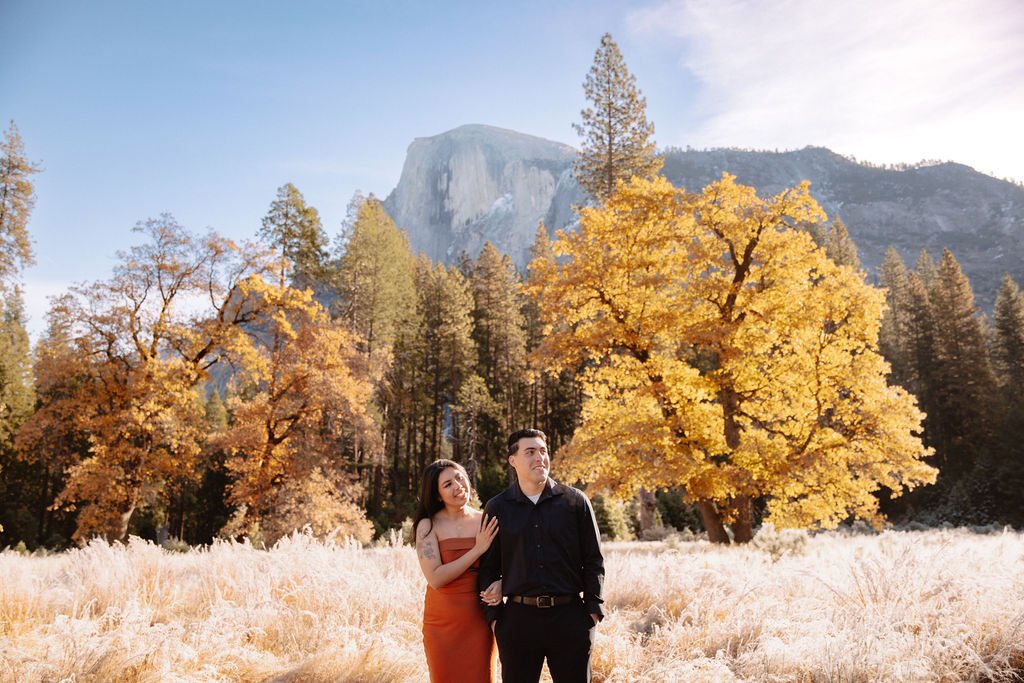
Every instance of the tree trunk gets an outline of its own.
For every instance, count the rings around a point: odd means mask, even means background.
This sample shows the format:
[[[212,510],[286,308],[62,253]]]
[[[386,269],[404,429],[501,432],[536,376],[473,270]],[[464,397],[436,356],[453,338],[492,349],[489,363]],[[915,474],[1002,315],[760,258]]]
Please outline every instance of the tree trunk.
[[[738,496],[733,500],[736,511],[736,520],[732,525],[734,540],[737,543],[748,543],[753,539],[752,524],[752,505],[749,496]]]
[[[726,544],[730,544],[730,539],[726,531],[720,515],[715,505],[712,501],[704,500],[699,500],[698,505],[708,536],[709,541],[713,543]]]
[[[129,522],[136,508],[136,503],[133,501],[127,504],[127,508],[119,513],[113,521],[106,534],[106,539],[108,543],[121,542],[127,542]]]
[[[372,494],[372,502],[368,511],[371,515],[375,516],[379,515],[383,506],[384,490],[384,466],[379,462],[373,467]]]
[[[179,498],[178,515],[179,517],[178,532],[179,530],[178,539],[184,542],[185,538],[186,500],[186,491],[192,488],[191,485],[184,484],[182,488]]]
[[[640,488],[638,495],[640,514],[640,533],[641,539],[646,538],[648,532],[654,528],[656,508],[656,500],[654,492],[644,488]]]
[[[51,491],[53,478],[48,468],[44,479],[43,493],[40,508],[38,512],[38,538],[36,539],[39,544],[44,544],[49,537],[50,518],[51,520],[50,505],[52,495]]]

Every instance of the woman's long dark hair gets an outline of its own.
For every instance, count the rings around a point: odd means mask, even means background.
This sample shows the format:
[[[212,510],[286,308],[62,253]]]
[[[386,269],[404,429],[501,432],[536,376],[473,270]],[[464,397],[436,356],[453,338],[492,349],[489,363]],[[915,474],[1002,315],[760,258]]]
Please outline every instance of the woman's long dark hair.
[[[416,511],[413,518],[413,540],[415,544],[418,535],[417,531],[419,522],[424,519],[430,520],[435,514],[445,507],[439,492],[438,482],[441,474],[445,469],[454,468],[462,472],[464,476],[468,477],[464,468],[454,461],[446,459],[439,459],[427,466],[423,473],[419,499]]]

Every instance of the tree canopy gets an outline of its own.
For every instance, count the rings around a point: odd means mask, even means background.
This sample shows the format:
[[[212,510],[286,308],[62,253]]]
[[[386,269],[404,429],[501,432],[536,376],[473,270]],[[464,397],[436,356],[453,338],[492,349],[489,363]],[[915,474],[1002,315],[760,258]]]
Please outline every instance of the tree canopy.
[[[192,235],[167,214],[136,226],[148,241],[119,254],[120,261],[111,280],[78,286],[56,302],[50,318],[62,332],[45,347],[37,368],[44,400],[18,438],[19,451],[30,460],[41,445],[66,453],[69,446],[67,478],[56,504],[79,510],[76,535],[83,539],[100,534],[112,540],[124,538],[132,515],[139,506],[161,496],[167,482],[196,478],[206,417],[193,391],[225,349],[238,349],[248,342],[242,326],[254,318],[253,302],[241,290],[247,279],[267,272],[273,263],[268,253],[251,244],[242,248],[212,233],[203,237]],[[188,301],[205,298],[209,308],[198,314],[189,311]],[[64,435],[61,443],[53,443],[52,435]]]
[[[550,333],[539,357],[550,371],[582,362],[585,399],[581,426],[568,446],[557,454],[572,476],[628,494],[642,487],[683,486],[700,509],[711,540],[727,541],[722,523],[733,522],[736,540],[750,540],[750,500],[766,498],[766,520],[784,525],[833,527],[852,514],[878,522],[876,489],[884,485],[896,493],[934,480],[935,471],[921,461],[929,453],[916,435],[923,417],[906,391],[886,384],[887,365],[876,350],[883,297],[857,270],[835,264],[798,225],[824,220],[824,215],[803,184],[765,201],[727,175],[697,195],[676,188],[663,179],[632,179],[601,208],[583,208],[578,232],[560,233],[552,248],[560,260],[538,259],[531,264],[531,292],[539,302]]]

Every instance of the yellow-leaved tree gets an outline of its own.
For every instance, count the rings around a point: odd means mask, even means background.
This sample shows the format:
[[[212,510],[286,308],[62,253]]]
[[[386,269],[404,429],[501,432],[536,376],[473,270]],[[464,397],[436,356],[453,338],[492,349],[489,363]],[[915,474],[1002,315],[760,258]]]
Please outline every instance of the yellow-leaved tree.
[[[602,207],[582,209],[579,231],[558,233],[552,255],[532,261],[530,291],[539,304],[549,332],[536,357],[550,372],[583,363],[580,379],[586,396],[580,429],[557,454],[568,474],[626,497],[641,487],[681,486],[698,506],[712,542],[729,542],[728,523],[737,542],[751,540],[751,501],[764,498],[767,520],[781,526],[834,526],[851,515],[879,522],[875,491],[883,485],[895,494],[934,480],[936,472],[921,460],[929,454],[917,435],[923,417],[908,392],[885,383],[887,367],[876,347],[884,294],[865,283],[862,272],[833,263],[798,226],[826,219],[804,183],[765,201],[727,175],[697,195],[659,179],[624,182]]]
[[[245,325],[257,315],[256,304],[242,291],[248,279],[270,271],[272,255],[253,244],[238,245],[213,233],[195,236],[166,214],[135,226],[148,240],[119,255],[120,262],[109,280],[75,286],[55,302],[50,312],[51,330],[38,352],[36,369],[39,406],[17,435],[17,447],[23,459],[63,465],[63,486],[53,506],[78,511],[75,536],[81,543],[98,534],[112,541],[126,539],[130,520],[140,506],[159,502],[174,482],[195,481],[201,470],[201,446],[206,430],[195,388],[208,381],[208,369],[228,350],[246,343]]]
[[[308,524],[314,534],[324,535],[340,527],[344,533],[368,542],[374,529],[357,502],[362,490],[351,472],[353,463],[344,462],[345,444],[354,440],[379,451],[378,436],[371,413],[374,385],[382,368],[359,349],[359,338],[346,330],[343,322],[332,320],[308,290],[300,290],[254,277],[244,283],[244,298],[261,302],[259,315],[252,319],[246,345],[238,345],[227,354],[235,370],[229,382],[234,394],[227,402],[233,418],[225,430],[211,437],[211,446],[228,454],[226,467],[234,478],[228,499],[239,511],[226,533],[249,531],[256,524],[265,543],[271,543],[289,532]]]

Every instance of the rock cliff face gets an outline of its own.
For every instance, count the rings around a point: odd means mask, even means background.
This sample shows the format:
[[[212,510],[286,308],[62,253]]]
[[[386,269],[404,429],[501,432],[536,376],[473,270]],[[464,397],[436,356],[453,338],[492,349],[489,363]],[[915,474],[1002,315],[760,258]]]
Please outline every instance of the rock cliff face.
[[[384,207],[398,226],[408,232],[413,249],[423,251],[432,259],[452,263],[464,249],[473,258],[488,240],[520,266],[527,262],[539,222],[544,221],[549,230],[564,227],[575,219],[571,205],[584,199],[572,176],[573,148],[563,144],[487,126],[467,125],[437,136],[417,139],[410,144],[398,187],[384,200]]]
[[[970,279],[980,306],[990,311],[1004,271],[1024,286],[1024,188],[953,163],[894,170],[861,165],[820,147],[779,153],[732,150],[689,151],[667,150],[663,174],[674,184],[696,191],[730,172],[740,183],[755,187],[761,197],[776,193],[810,179],[812,194],[831,217],[837,215],[848,227],[866,271],[874,275],[888,247],[893,245],[911,268],[924,248],[937,260],[943,248],[949,247]],[[464,249],[473,258],[488,239],[522,269],[528,261],[538,222],[543,220],[549,232],[573,226],[576,219],[571,206],[586,201],[571,172],[575,149],[563,144],[491,127],[470,125],[430,138],[420,138],[411,143],[399,183],[383,204],[398,226],[408,232],[413,248],[446,263],[454,262]]]

